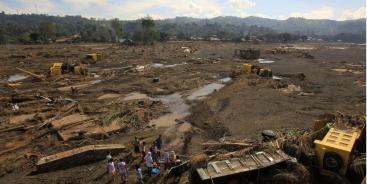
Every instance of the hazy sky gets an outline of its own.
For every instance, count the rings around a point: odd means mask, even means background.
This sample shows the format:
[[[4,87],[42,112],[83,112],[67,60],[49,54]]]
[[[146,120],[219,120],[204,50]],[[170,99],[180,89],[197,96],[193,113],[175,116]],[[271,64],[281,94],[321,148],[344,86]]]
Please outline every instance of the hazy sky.
[[[289,17],[301,17],[315,19],[332,19],[339,20],[365,18],[366,15],[365,0],[185,0],[105,0],[0,0],[0,11],[4,11],[7,13],[38,13],[56,15],[81,15],[85,17],[105,18],[134,19],[149,15],[156,19],[169,18],[180,16],[187,16],[203,18],[209,18],[219,16],[236,16],[240,17],[255,16],[279,19],[285,19]]]

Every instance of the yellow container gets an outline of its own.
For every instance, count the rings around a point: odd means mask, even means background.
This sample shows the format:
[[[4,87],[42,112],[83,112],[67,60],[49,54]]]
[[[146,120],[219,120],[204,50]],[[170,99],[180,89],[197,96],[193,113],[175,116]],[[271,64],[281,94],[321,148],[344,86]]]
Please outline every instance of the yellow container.
[[[244,73],[249,74],[251,74],[254,67],[253,65],[246,63],[244,64],[243,65],[243,69]]]
[[[334,128],[331,128],[323,139],[323,140],[314,140],[315,147],[315,151],[318,159],[320,173],[324,175],[333,175],[334,173],[338,173],[345,176],[350,161],[350,157],[355,143],[359,136],[361,132],[360,130],[338,130]]]
[[[50,68],[50,72],[51,76],[58,76],[62,74],[62,67],[63,63],[53,63],[53,64]]]

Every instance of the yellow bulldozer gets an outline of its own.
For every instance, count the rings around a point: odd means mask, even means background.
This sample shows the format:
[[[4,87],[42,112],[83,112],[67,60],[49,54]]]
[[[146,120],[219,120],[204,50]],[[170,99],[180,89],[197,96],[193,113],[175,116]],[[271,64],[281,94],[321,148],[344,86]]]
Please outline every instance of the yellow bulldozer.
[[[70,73],[72,73],[80,75],[86,75],[88,72],[85,66],[79,64],[73,65],[66,63],[53,63],[53,64],[50,68],[50,75],[53,76],[59,76],[63,74]]]
[[[82,60],[82,63],[85,64],[94,64],[98,62],[103,60],[103,56],[102,53],[91,53],[86,55],[84,60]]]
[[[268,68],[262,68],[258,66],[247,63],[243,64],[243,70],[245,74],[256,74],[262,77],[272,77],[272,70]]]

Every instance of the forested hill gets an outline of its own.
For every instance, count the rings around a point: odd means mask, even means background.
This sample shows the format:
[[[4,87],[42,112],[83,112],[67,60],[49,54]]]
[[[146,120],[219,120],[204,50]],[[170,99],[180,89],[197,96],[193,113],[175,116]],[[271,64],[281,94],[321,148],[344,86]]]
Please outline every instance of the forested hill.
[[[180,39],[188,39],[194,37],[209,37],[214,35],[225,40],[232,40],[238,38],[242,38],[251,35],[256,36],[265,40],[276,40],[274,35],[285,33],[289,33],[296,36],[320,38],[326,41],[335,41],[340,40],[346,42],[365,42],[366,28],[366,19],[340,21],[330,20],[313,20],[301,18],[291,18],[284,20],[279,20],[255,17],[248,17],[244,18],[228,17],[218,17],[210,19],[204,19],[185,17],[178,17],[170,19],[159,20],[155,20],[154,24],[157,31],[162,37],[175,36]],[[31,34],[35,35],[40,33],[46,29],[52,38],[56,38],[78,34],[82,36],[81,41],[97,41],[106,42],[118,40],[115,37],[134,38],[136,32],[142,29],[141,20],[131,21],[118,20],[118,24],[113,24],[122,27],[122,34],[117,34],[116,27],[112,26],[111,20],[105,20],[89,19],[78,16],[65,16],[61,17],[57,16],[39,15],[32,14],[22,15],[13,15],[0,13],[0,43],[28,41]],[[52,35],[47,28],[52,25]]]

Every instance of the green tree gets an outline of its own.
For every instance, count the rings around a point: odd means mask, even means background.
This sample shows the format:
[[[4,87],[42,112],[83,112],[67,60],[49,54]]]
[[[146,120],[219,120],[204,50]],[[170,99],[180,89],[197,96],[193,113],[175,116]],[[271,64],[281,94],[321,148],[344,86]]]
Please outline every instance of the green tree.
[[[41,38],[45,41],[49,41],[48,40],[54,37],[55,33],[55,25],[49,22],[45,21],[44,21],[39,24],[39,30]]]
[[[39,41],[40,37],[39,33],[34,32],[29,35],[29,36],[32,41],[35,42]]]
[[[22,43],[25,43],[30,42],[31,38],[30,37],[30,33],[26,32],[23,33],[18,36],[18,41]]]
[[[143,29],[142,41],[145,43],[153,43],[153,42],[156,38],[154,28],[155,24],[153,19],[150,17],[148,16],[141,19],[141,22]]]
[[[116,40],[122,37],[123,36],[122,23],[118,20],[120,19],[114,18],[116,19],[111,20],[110,24],[113,29],[115,32],[116,36]]]
[[[148,16],[141,19],[142,26],[144,31],[149,31],[153,29],[155,25],[154,20],[150,17]]]

